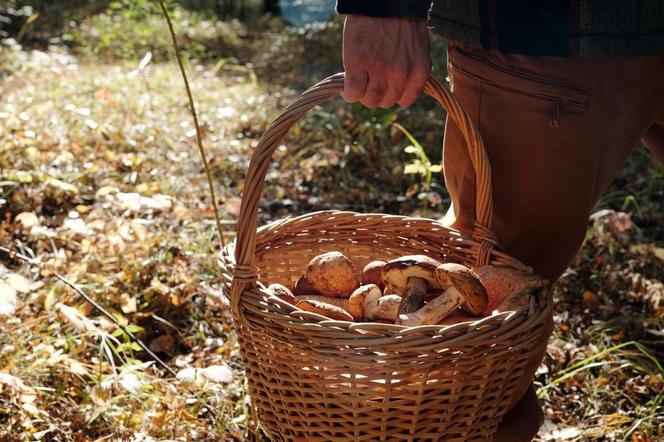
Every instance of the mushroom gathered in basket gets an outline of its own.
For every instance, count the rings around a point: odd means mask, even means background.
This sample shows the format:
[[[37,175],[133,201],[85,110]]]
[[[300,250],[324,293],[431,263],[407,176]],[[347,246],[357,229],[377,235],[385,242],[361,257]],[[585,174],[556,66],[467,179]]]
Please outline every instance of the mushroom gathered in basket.
[[[442,324],[449,325],[491,315],[494,310],[501,311],[518,307],[525,298],[523,294],[546,283],[537,277],[513,268],[490,265],[472,269],[457,263],[443,263],[424,255],[405,256],[388,261],[372,261],[365,266],[358,281],[352,261],[337,250],[314,257],[307,266],[306,273],[295,282],[292,291],[282,284],[274,283],[267,288],[270,293],[304,311],[315,313],[334,320],[389,323],[406,326],[433,325]]]

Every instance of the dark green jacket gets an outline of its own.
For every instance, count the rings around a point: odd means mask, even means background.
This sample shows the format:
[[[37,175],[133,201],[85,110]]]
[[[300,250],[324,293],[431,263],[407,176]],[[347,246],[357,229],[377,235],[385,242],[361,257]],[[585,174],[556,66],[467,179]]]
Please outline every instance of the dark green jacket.
[[[432,0],[385,0],[338,0],[337,11],[341,14],[356,14],[383,17],[403,17],[417,19],[428,19],[431,29],[450,40],[465,44],[511,53],[518,54],[574,57],[633,56],[664,54],[664,0]]]

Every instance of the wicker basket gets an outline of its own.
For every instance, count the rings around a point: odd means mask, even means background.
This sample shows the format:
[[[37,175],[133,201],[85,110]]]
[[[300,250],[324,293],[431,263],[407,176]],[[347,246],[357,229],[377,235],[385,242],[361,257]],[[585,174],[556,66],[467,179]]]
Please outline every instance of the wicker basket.
[[[526,268],[521,263],[495,249],[495,237],[489,229],[492,215],[491,172],[483,142],[463,109],[447,89],[435,80],[430,80],[424,90],[443,105],[465,136],[477,176],[476,226],[473,240],[432,220],[379,214],[365,214],[327,210],[276,222],[256,230],[258,205],[264,179],[274,151],[293,124],[312,107],[338,94],[344,84],[342,73],[328,78],[303,93],[269,125],[253,155],[246,178],[236,241],[221,252],[219,262],[230,299],[251,395],[262,429],[273,440],[304,441],[442,440],[470,442],[490,439],[511,401],[518,380],[542,332],[545,316],[550,307],[542,294],[531,294],[528,305],[473,322],[446,326],[404,326],[336,321],[300,309],[268,295],[265,286],[276,281],[291,287],[314,255],[333,250],[343,251],[359,270],[371,260],[385,260],[409,254],[425,254],[440,260],[473,266],[494,263]]]

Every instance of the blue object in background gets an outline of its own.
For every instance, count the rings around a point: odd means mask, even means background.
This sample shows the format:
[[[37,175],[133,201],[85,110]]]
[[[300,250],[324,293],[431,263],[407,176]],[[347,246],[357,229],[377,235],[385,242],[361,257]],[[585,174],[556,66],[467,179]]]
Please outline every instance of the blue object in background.
[[[335,6],[336,2],[333,0],[281,0],[279,2],[283,18],[290,24],[294,26],[300,27],[317,23],[327,22],[335,12]]]

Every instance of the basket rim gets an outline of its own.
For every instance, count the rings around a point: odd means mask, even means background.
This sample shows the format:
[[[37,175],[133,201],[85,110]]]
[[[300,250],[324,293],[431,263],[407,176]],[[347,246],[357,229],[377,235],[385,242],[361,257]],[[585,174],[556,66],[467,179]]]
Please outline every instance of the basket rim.
[[[440,338],[444,336],[451,338],[441,342],[437,340],[438,344],[452,344],[458,341],[469,342],[479,331],[502,335],[507,334],[515,327],[538,320],[551,306],[548,300],[546,287],[522,295],[529,297],[529,302],[514,310],[506,310],[476,319],[449,325],[433,325],[409,326],[368,322],[357,322],[334,320],[312,312],[306,312],[268,292],[266,286],[258,278],[246,283],[240,302],[241,310],[246,310],[258,315],[267,316],[272,320],[283,324],[291,329],[301,329],[305,331],[337,330],[339,334],[350,333],[349,339],[356,339],[361,336],[362,345],[368,345],[368,341],[389,338],[401,338],[414,335]],[[471,249],[478,245],[476,241],[469,239],[457,230],[443,225],[440,221],[426,218],[376,213],[362,213],[338,210],[324,210],[276,220],[257,229],[256,253],[260,255],[261,245],[269,238],[280,234],[278,229],[288,224],[314,220],[318,217],[388,218],[394,221],[426,223],[451,235],[466,254],[472,255]],[[235,239],[218,254],[218,264],[225,281],[223,295],[230,299],[230,288],[236,276]],[[500,265],[509,265],[533,274],[532,269],[506,254],[495,249],[491,252],[500,261]]]

